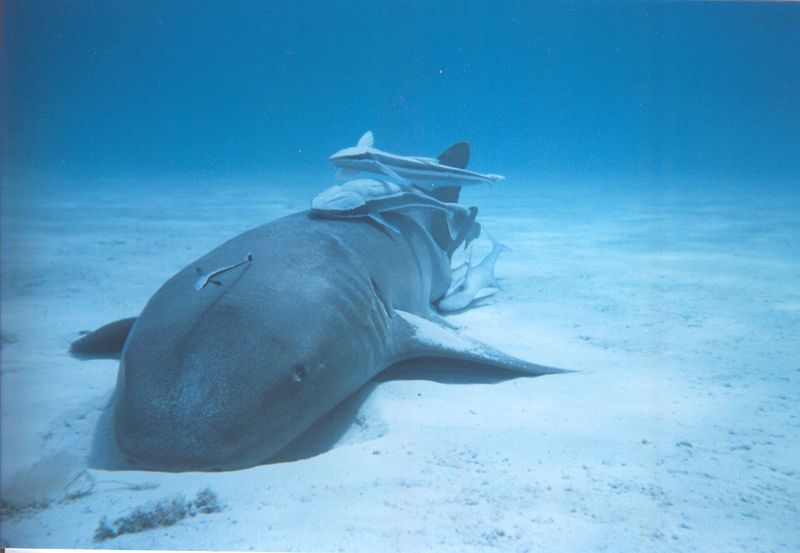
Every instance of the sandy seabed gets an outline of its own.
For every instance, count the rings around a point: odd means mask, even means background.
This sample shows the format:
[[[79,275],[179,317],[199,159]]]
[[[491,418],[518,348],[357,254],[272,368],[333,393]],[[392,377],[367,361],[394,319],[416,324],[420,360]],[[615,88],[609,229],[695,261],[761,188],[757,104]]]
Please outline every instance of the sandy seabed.
[[[448,367],[407,367],[369,385],[316,428],[316,456],[234,472],[176,474],[117,469],[109,452],[107,404],[115,384],[117,361],[73,359],[66,351],[80,331],[137,314],[163,281],[213,247],[251,227],[305,208],[315,190],[307,178],[285,177],[278,186],[232,181],[145,184],[134,182],[36,192],[12,185],[4,190],[2,221],[2,546],[321,551],[692,551],[800,551],[800,194],[789,190],[766,195],[760,187],[704,192],[700,185],[656,193],[646,181],[615,189],[582,185],[547,186],[517,178],[493,187],[465,190],[464,203],[478,205],[485,230],[514,250],[503,254],[496,266],[501,292],[450,318],[465,333],[530,361],[578,370],[570,374],[531,378],[501,379]],[[222,511],[196,514],[165,526],[94,542],[99,520],[113,521],[181,493],[188,500],[206,486],[218,496]],[[476,256],[489,250],[487,240],[476,242]]]

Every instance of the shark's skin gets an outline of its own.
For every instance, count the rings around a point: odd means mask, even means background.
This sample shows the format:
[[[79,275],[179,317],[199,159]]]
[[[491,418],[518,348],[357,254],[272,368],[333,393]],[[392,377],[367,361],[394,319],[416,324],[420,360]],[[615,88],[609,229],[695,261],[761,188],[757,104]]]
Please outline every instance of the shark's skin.
[[[479,173],[465,169],[466,161],[462,166],[446,164],[450,150],[461,147],[466,148],[468,160],[468,146],[464,143],[457,143],[441,153],[438,159],[418,156],[405,156],[385,152],[373,147],[374,140],[372,133],[368,131],[359,141],[356,146],[341,150],[330,157],[331,163],[340,169],[340,176],[347,178],[364,173],[377,174],[407,185],[412,184],[432,190],[439,188],[457,187],[475,184],[492,184],[505,178],[500,175]]]
[[[113,409],[113,425],[116,444],[125,457],[142,468],[177,471],[241,469],[267,461],[318,420],[389,365],[416,357],[442,357],[463,360],[529,375],[549,374],[563,371],[517,359],[438,324],[431,305],[445,294],[451,281],[447,240],[428,227],[432,219],[390,213],[386,215],[402,233],[391,233],[369,220],[325,221],[303,211],[241,234],[190,264],[163,285],[133,324],[128,320],[103,327],[97,336],[89,335],[74,343],[74,350],[87,357],[124,339]],[[219,276],[219,285],[195,290],[196,267],[225,267],[251,253],[249,263]]]

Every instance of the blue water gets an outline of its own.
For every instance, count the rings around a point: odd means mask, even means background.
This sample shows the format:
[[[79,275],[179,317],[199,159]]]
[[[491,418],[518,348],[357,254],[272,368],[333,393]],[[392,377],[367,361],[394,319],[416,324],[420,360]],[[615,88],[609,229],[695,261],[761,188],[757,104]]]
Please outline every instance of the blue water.
[[[401,153],[434,155],[457,139],[471,140],[475,169],[500,173],[585,178],[657,177],[663,181],[694,177],[724,182],[796,180],[800,168],[800,7],[791,4],[661,3],[402,2],[336,2],[10,1],[3,12],[3,165],[7,176],[35,180],[73,177],[268,176],[282,170],[330,175],[326,157],[372,128],[379,147]]]

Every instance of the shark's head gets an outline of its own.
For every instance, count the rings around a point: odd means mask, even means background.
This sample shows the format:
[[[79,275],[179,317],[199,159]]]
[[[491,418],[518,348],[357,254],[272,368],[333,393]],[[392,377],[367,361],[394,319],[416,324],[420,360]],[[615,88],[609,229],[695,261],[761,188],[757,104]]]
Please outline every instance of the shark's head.
[[[269,459],[348,394],[340,389],[351,385],[344,379],[331,379],[327,367],[343,367],[356,371],[365,370],[351,344],[351,331],[340,311],[318,308],[341,302],[340,290],[330,286],[325,279],[305,274],[304,259],[292,257],[292,263],[260,257],[252,267],[219,275],[220,285],[193,290],[194,271],[190,267],[175,276],[152,299],[132,329],[122,354],[116,392],[113,423],[116,444],[124,457],[142,468],[176,471],[195,470],[231,470],[255,465]],[[202,261],[203,266],[224,263],[227,256]],[[359,314],[366,308],[356,301],[355,309]]]

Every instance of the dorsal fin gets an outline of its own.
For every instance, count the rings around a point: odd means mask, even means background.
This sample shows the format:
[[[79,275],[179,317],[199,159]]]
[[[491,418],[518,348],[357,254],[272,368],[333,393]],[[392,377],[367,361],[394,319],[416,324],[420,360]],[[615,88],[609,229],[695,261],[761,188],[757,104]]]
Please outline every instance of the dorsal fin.
[[[469,145],[465,140],[452,145],[439,154],[438,159],[441,164],[458,168],[466,168],[468,164],[470,153]]]
[[[357,146],[360,147],[371,148],[374,143],[374,137],[372,131],[368,131],[358,140]]]

